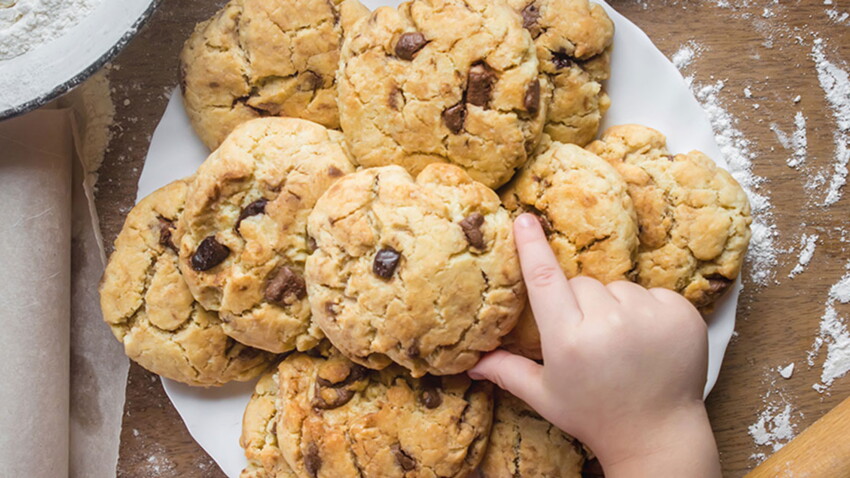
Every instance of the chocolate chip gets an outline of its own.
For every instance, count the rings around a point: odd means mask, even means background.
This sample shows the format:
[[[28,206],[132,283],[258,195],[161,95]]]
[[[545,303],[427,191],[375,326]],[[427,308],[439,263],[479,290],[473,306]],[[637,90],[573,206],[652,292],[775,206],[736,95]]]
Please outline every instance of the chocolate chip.
[[[418,32],[409,32],[401,35],[395,47],[395,54],[400,58],[407,61],[412,61],[418,51],[422,49],[428,42],[423,34]]]
[[[450,107],[443,111],[442,116],[444,122],[449,130],[454,134],[459,134],[463,129],[467,112],[465,103],[461,102]]]
[[[207,271],[222,263],[229,255],[231,251],[228,247],[218,242],[215,236],[209,236],[203,240],[191,258],[192,268],[198,272]]]
[[[466,97],[468,103],[480,107],[487,108],[492,96],[493,87],[497,79],[495,71],[488,65],[484,62],[480,62],[473,65],[469,70]]]
[[[378,276],[385,279],[390,279],[393,275],[401,258],[400,253],[391,247],[387,246],[378,251],[374,259],[373,266],[373,272]]]
[[[328,170],[328,175],[331,177],[340,177],[344,175],[344,174],[341,170],[334,166],[330,166]]]
[[[320,469],[322,465],[322,461],[319,452],[318,447],[313,443],[311,443],[307,451],[304,455],[304,464],[308,475],[312,478],[317,478]]]
[[[398,443],[391,446],[391,450],[395,457],[396,461],[401,468],[405,471],[410,471],[416,468],[416,460],[403,451]]]
[[[310,253],[314,252],[318,248],[316,240],[313,237],[309,236],[307,238],[307,245]]]
[[[305,281],[300,275],[286,265],[278,270],[272,279],[268,281],[265,289],[264,296],[267,301],[273,303],[283,306],[291,305],[297,300],[303,299],[307,294]]]
[[[667,161],[674,161],[674,157],[672,155],[668,154],[663,156]]]
[[[421,353],[421,350],[419,345],[418,340],[414,341],[410,346],[409,345],[406,351],[407,355],[412,358],[416,358],[420,357]]]
[[[298,86],[298,91],[315,91],[319,89],[323,86],[323,81],[322,77],[318,74],[312,71],[305,71],[301,76],[301,80]]]
[[[538,6],[533,3],[529,3],[521,12],[523,23],[523,27],[531,32],[533,37],[536,37],[535,33],[539,30],[537,23],[540,17],[540,10]]]
[[[419,395],[419,400],[427,409],[434,409],[438,407],[442,404],[442,397],[439,390],[440,380],[432,376],[426,376],[419,380],[422,388]]]
[[[556,68],[561,69],[567,68],[571,66],[576,63],[575,59],[567,54],[565,50],[562,49],[557,52],[552,52],[552,61]]]
[[[313,408],[317,410],[329,410],[338,408],[346,404],[352,399],[356,392],[346,388],[322,388],[318,382],[315,384],[315,393],[312,402]],[[327,397],[328,394],[332,394],[332,397]]]
[[[159,244],[172,250],[175,252],[179,252],[173,242],[173,234],[174,226],[173,222],[160,217],[158,226],[159,228]]]
[[[721,296],[730,287],[733,282],[732,280],[721,275],[712,275],[707,277],[709,284],[709,294],[714,298]]]
[[[404,99],[402,91],[399,88],[395,87],[391,91],[388,100],[388,104],[390,108],[396,111],[399,111]]]
[[[481,227],[484,223],[484,216],[477,212],[468,216],[459,223],[465,235],[466,239],[470,246],[477,249],[482,250],[486,249],[486,245]]]
[[[326,302],[324,307],[326,312],[328,313],[328,315],[336,317],[337,313],[335,309],[335,304],[332,302]]]
[[[544,232],[547,237],[551,236],[554,231],[554,229],[550,221],[545,213],[534,207],[529,205],[525,207],[526,211],[536,216]]]
[[[257,215],[264,214],[265,210],[268,200],[264,199],[260,199],[251,203],[247,206],[241,211],[236,224],[234,228],[238,230],[243,220],[249,217]]]
[[[533,116],[537,114],[540,108],[540,84],[539,80],[535,80],[527,87],[524,99],[524,106],[526,111]]]

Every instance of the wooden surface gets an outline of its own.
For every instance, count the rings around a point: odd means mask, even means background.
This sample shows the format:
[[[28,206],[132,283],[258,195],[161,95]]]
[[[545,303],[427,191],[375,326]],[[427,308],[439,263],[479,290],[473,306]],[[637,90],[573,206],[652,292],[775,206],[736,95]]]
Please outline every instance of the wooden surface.
[[[821,418],[797,437],[747,475],[746,478],[773,478],[777,476],[804,476],[808,478],[850,477],[850,440],[847,439],[850,428],[850,397]]]
[[[771,400],[784,399],[793,405],[792,420],[800,432],[850,394],[850,376],[837,380],[827,393],[819,394],[811,386],[819,381],[823,352],[811,369],[806,364],[806,355],[816,336],[828,288],[843,275],[850,253],[839,229],[847,224],[850,211],[850,190],[840,202],[827,209],[817,206],[803,188],[807,175],[784,165],[790,153],[782,148],[770,128],[772,122],[790,134],[795,112],[802,111],[808,118],[809,166],[815,171],[832,165],[834,120],[826,103],[810,56],[814,37],[826,39],[825,52],[834,63],[850,56],[850,28],[830,20],[825,10],[832,7],[843,13],[850,6],[843,0],[832,0],[838,5],[824,6],[823,0],[794,2],[750,1],[740,9],[733,6],[744,0],[695,2],[691,1],[613,1],[614,7],[641,27],[669,57],[688,41],[695,41],[703,51],[686,71],[698,85],[723,80],[726,86],[719,96],[756,153],[754,172],[768,180],[761,188],[771,195],[778,232],[779,263],[769,287],[758,287],[748,280],[740,302],[736,337],[730,346],[717,387],[707,401],[726,476],[740,477],[757,464],[752,454],[773,452],[770,447],[756,447],[747,429]],[[111,145],[101,172],[97,203],[106,242],[112,242],[134,200],[137,182],[151,134],[166,105],[168,92],[177,84],[177,54],[194,23],[209,16],[222,3],[205,0],[162,0],[161,6],[143,32],[117,59],[110,74],[118,116]],[[223,477],[210,458],[194,443],[154,377],[133,365],[128,386],[118,474],[124,477]],[[796,261],[800,236],[805,232],[821,235],[814,258],[806,271],[793,280],[786,277]],[[797,365],[790,380],[781,379],[775,369],[793,362]],[[751,99],[744,96],[744,87],[751,89]],[[797,105],[791,100],[799,94],[803,98]]]

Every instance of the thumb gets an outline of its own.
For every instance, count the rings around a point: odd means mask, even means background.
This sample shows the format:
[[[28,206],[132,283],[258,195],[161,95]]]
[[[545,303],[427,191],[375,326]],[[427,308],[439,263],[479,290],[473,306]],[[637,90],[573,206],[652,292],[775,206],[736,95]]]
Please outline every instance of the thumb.
[[[497,350],[486,355],[471,369],[467,373],[473,380],[480,380],[485,379],[491,381],[504,390],[514,395],[539,412],[545,405],[546,400],[542,377],[543,366],[531,360],[521,356],[512,354],[503,350]]]

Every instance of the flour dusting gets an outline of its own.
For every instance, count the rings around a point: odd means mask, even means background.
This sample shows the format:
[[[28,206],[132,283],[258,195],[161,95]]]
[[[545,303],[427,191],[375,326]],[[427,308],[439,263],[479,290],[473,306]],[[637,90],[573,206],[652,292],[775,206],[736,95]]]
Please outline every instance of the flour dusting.
[[[809,353],[808,362],[810,366],[814,366],[814,359],[825,344],[827,348],[827,356],[822,366],[821,383],[813,385],[814,389],[822,393],[831,386],[835,379],[842,377],[850,370],[850,332],[847,327],[846,322],[839,314],[837,308],[838,304],[850,304],[850,270],[839,281],[830,288],[820,325],[819,332]],[[846,269],[850,269],[849,262]]]
[[[801,238],[800,243],[800,250],[797,263],[788,276],[788,277],[793,279],[798,275],[803,272],[810,262],[814,254],[816,246],[816,243],[819,238],[818,234],[812,234],[808,235],[804,233]]]
[[[103,0],[5,0],[0,3],[0,60],[6,60],[19,56],[40,45],[61,36],[93,11]]]
[[[702,47],[694,41],[690,41],[680,47],[680,48],[671,58],[672,63],[676,66],[677,69],[681,70],[689,66],[702,50]]]
[[[830,178],[824,205],[828,206],[837,202],[841,197],[842,189],[846,183],[848,172],[848,162],[850,162],[850,76],[845,65],[844,69],[828,60],[824,51],[825,43],[823,39],[817,37],[814,41],[811,55],[815,63],[819,81],[831,110],[836,123],[836,128],[833,134],[834,148],[834,162],[832,174]]]
[[[787,150],[792,150],[792,155],[785,161],[789,167],[798,168],[804,164],[807,156],[808,145],[806,125],[806,118],[800,110],[795,114],[794,121],[795,128],[793,133],[789,135],[782,131],[777,123],[771,123],[769,128],[773,131],[781,145]]]
[[[776,452],[796,436],[796,425],[793,421],[792,408],[791,404],[784,400],[779,402],[768,404],[759,414],[756,422],[748,427],[748,432],[757,446],[769,447],[771,452]],[[760,462],[767,456],[763,453],[759,453],[750,457]]]

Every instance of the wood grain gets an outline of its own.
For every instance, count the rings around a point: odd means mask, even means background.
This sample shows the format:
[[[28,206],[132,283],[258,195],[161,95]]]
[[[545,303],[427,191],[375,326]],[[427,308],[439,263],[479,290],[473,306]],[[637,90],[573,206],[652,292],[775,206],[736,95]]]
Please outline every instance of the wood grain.
[[[817,478],[850,477],[850,397],[821,418],[797,437],[747,475],[746,478],[773,478],[779,476]]]
[[[613,6],[643,29],[669,57],[690,40],[703,50],[686,72],[698,86],[725,82],[719,96],[724,106],[735,118],[754,155],[754,173],[767,179],[760,190],[770,195],[773,206],[772,219],[777,228],[778,265],[768,286],[758,286],[747,279],[739,305],[737,335],[730,345],[718,383],[707,403],[721,455],[725,477],[742,477],[758,463],[751,456],[772,451],[770,447],[756,447],[747,430],[769,403],[785,400],[792,405],[793,424],[801,431],[850,394],[850,377],[840,379],[823,395],[811,388],[819,382],[823,352],[809,368],[805,362],[819,326],[828,288],[843,275],[849,259],[847,235],[841,232],[850,216],[850,200],[846,197],[828,209],[818,205],[821,196],[810,197],[803,185],[812,174],[832,167],[835,122],[825,101],[811,57],[813,39],[822,38],[826,43],[825,51],[834,63],[850,56],[850,28],[827,17],[826,9],[847,10],[846,2],[835,0],[831,7],[818,0],[783,2],[744,0],[683,1],[613,1]],[[135,197],[136,186],[150,137],[166,105],[167,95],[177,83],[177,53],[194,24],[212,14],[224,2],[204,0],[162,0],[159,10],[142,32],[115,62],[110,74],[119,117],[101,174],[96,202],[106,242],[113,241]],[[118,474],[123,477],[223,477],[209,457],[193,442],[155,377],[133,365],[128,387]],[[784,132],[793,132],[793,116],[799,110],[808,118],[808,172],[795,171],[784,164],[790,152],[782,148],[770,127],[773,123]],[[800,237],[805,232],[820,235],[815,256],[806,271],[791,281],[787,276],[796,261]],[[789,381],[781,378],[775,370],[794,361],[797,368]],[[744,87],[751,89],[751,98],[745,97]],[[848,306],[838,310],[847,318]]]

